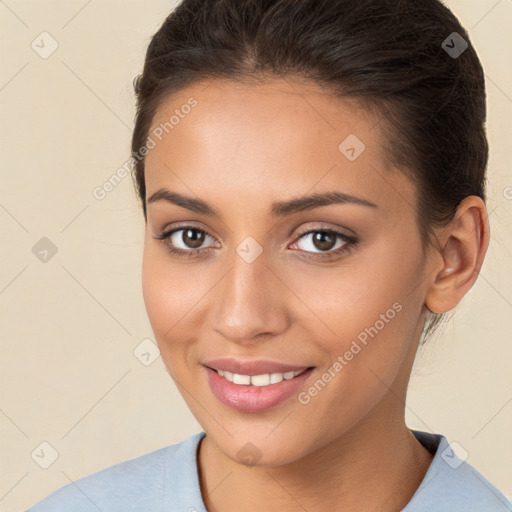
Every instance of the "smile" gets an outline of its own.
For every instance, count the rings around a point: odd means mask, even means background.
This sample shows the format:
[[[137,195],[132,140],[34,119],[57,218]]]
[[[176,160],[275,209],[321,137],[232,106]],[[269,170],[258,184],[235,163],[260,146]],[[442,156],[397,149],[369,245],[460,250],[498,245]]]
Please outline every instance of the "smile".
[[[271,409],[289,400],[298,393],[312,375],[314,368],[308,367],[281,372],[261,373],[262,367],[259,371],[245,370],[255,374],[237,373],[232,371],[212,368],[204,365],[206,373],[206,380],[213,394],[219,402],[239,412],[246,412],[256,413]]]
[[[235,384],[247,386],[249,385],[262,387],[278,383],[284,380],[290,380],[307,370],[307,368],[297,371],[293,371],[281,373],[275,373],[255,375],[246,375],[220,370],[216,370],[218,374],[228,381]]]

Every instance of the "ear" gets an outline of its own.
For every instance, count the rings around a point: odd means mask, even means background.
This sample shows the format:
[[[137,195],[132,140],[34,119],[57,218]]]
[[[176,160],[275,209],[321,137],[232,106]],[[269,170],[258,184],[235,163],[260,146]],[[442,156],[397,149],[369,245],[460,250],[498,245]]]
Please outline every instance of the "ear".
[[[477,279],[489,244],[490,232],[488,217],[485,205],[482,199],[476,196],[468,196],[461,202],[453,219],[448,226],[444,227],[438,235],[439,246],[434,249],[437,257],[432,260],[437,263],[434,269],[432,281],[427,288],[426,305],[429,310],[435,313],[444,313],[454,308],[471,288]]]

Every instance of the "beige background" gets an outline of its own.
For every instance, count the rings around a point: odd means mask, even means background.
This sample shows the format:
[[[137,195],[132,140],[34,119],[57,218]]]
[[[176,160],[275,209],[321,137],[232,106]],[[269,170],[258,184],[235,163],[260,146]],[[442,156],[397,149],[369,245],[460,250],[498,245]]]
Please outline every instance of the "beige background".
[[[0,256],[1,393],[0,398],[0,511],[22,510],[68,482],[118,462],[179,441],[200,430],[158,358],[147,367],[132,353],[143,340],[152,337],[139,285],[144,221],[128,176],[100,202],[91,193],[127,161],[135,106],[131,81],[141,69],[146,45],[174,4],[167,1],[9,1],[0,3],[2,62],[0,69],[1,147],[0,225],[2,242]],[[413,428],[441,433],[458,443],[456,450],[505,493],[512,499],[512,378],[511,374],[512,284],[512,176],[511,172],[512,92],[512,0],[452,0],[447,3],[469,31],[487,74],[488,104],[488,131],[491,145],[489,201],[492,240],[482,275],[445,329],[418,355],[408,395],[407,422]],[[42,237],[49,237],[58,252],[43,263],[31,250]],[[35,39],[39,51],[51,49],[51,40],[39,35],[45,30],[58,42],[58,49],[45,60],[30,46]],[[48,442],[59,456],[46,470],[39,466],[50,463],[51,449],[40,442]]]

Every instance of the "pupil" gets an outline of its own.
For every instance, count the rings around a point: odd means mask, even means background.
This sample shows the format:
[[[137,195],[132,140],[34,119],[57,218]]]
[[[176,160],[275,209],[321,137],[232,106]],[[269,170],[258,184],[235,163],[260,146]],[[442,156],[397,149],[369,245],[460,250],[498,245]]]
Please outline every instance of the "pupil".
[[[184,232],[182,238],[184,243],[192,248],[197,248],[201,246],[204,240],[205,235],[202,231],[189,229]],[[331,249],[334,245],[334,237],[332,234],[325,232],[316,232],[314,238],[314,244],[318,249],[323,250],[327,250]]]
[[[184,231],[182,238],[184,243],[192,248],[197,248],[201,246],[204,240],[205,234],[197,230],[187,229],[189,230]],[[197,236],[192,235],[195,233]]]
[[[321,250],[327,250],[331,249],[334,245],[334,235],[326,232],[317,232],[314,236],[313,242],[316,247]]]

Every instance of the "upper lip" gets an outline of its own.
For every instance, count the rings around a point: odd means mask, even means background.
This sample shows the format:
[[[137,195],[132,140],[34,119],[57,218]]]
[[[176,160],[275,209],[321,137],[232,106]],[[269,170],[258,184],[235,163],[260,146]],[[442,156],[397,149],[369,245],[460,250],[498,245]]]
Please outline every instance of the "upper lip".
[[[208,367],[217,370],[228,371],[236,374],[253,376],[258,375],[276,373],[283,373],[303,370],[311,366],[305,365],[293,365],[275,361],[267,360],[244,360],[226,357],[228,358],[219,358],[206,361],[203,364]]]

